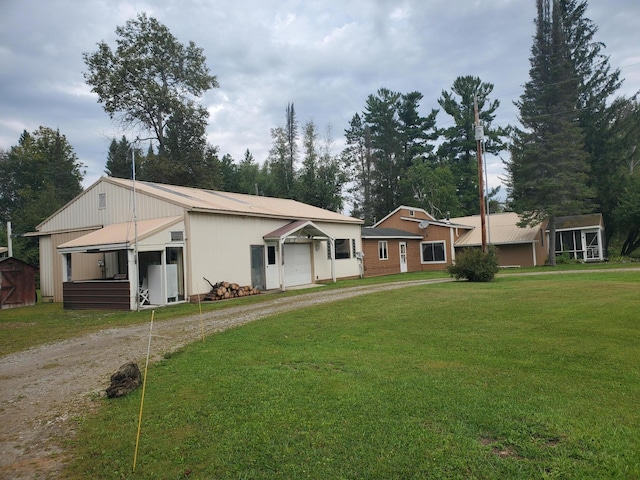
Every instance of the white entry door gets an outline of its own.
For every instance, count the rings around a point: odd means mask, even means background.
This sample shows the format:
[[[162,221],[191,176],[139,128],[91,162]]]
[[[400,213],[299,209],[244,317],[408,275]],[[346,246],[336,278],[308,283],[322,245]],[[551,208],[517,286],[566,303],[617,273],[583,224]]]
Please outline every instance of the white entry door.
[[[400,242],[399,244],[400,268],[400,273],[406,273],[407,271],[407,256],[406,243],[404,242]]]
[[[278,245],[274,243],[272,244],[267,244],[266,276],[266,286],[267,290],[276,289],[280,287],[279,268],[279,260]]]

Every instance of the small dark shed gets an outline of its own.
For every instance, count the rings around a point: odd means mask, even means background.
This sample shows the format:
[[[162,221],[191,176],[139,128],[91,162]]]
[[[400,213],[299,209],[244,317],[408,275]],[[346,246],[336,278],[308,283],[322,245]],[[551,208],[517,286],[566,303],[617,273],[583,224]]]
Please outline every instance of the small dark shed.
[[[5,309],[24,306],[35,305],[36,301],[36,274],[38,268],[12,257],[0,259],[0,309]]]

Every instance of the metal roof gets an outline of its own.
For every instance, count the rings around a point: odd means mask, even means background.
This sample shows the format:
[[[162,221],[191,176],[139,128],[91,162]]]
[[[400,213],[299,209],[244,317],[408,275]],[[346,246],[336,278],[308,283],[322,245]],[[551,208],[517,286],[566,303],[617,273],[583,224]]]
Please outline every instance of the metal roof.
[[[100,250],[111,249],[120,249],[127,248],[135,243],[135,234],[137,229],[138,241],[139,241],[183,220],[183,217],[164,217],[155,219],[138,221],[136,226],[133,221],[131,222],[121,223],[109,225],[80,237],[62,244],[57,247],[59,251],[64,251],[64,253],[69,253],[73,251],[84,251],[92,249]]]
[[[187,210],[227,214],[257,216],[277,218],[296,219],[361,224],[362,220],[299,202],[294,200],[218,191],[199,189],[195,188],[138,181],[135,184],[136,191],[181,206]],[[104,177],[100,180],[111,182],[127,189],[133,189],[131,180],[121,179],[110,177]]]
[[[503,213],[491,214],[486,216],[487,240],[492,244],[502,245],[511,244],[533,243],[539,240],[540,226],[528,227],[518,227],[519,218],[516,212],[507,212]],[[465,217],[451,218],[452,223],[467,225],[474,228],[463,235],[455,242],[455,246],[474,246],[482,244],[481,231],[481,219],[479,215]]]

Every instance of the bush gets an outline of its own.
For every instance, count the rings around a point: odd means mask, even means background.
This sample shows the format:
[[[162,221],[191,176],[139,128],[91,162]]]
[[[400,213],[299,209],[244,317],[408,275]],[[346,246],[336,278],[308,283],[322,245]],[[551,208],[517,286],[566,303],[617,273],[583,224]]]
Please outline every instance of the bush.
[[[458,279],[464,278],[472,282],[487,282],[493,280],[499,268],[497,255],[495,247],[490,247],[486,255],[480,248],[467,248],[457,255],[455,263],[447,267],[448,273]]]

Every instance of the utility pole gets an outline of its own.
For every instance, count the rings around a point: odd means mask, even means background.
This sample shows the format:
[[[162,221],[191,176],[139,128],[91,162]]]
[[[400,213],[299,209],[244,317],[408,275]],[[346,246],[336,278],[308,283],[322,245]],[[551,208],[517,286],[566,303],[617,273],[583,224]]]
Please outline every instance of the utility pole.
[[[488,253],[486,227],[486,216],[484,192],[484,181],[482,155],[482,143],[484,139],[484,133],[483,126],[480,124],[477,97],[475,94],[474,99],[475,127],[475,138],[477,145],[478,178],[480,206],[481,227],[482,243],[482,249],[483,253]]]
[[[7,231],[8,251],[8,255],[9,257],[13,257],[13,253],[12,234],[12,226],[11,221],[7,221]]]

